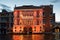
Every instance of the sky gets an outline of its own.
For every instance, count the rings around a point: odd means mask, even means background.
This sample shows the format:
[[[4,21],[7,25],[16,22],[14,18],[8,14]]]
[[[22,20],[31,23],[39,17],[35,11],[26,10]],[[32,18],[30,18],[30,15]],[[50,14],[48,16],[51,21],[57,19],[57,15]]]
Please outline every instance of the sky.
[[[15,4],[16,6],[29,5],[33,5],[37,6],[44,5],[48,5],[52,4],[53,6],[53,11],[55,14],[55,18],[56,22],[60,22],[60,0],[0,0],[0,4],[3,4],[8,6],[8,8],[9,6],[11,10],[14,10]]]

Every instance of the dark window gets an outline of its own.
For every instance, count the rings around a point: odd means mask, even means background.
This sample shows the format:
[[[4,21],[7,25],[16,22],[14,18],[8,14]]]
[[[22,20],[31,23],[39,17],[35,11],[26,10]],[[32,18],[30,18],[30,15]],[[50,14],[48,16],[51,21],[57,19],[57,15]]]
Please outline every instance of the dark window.
[[[46,22],[46,20],[44,18],[43,21],[44,25]]]
[[[4,22],[8,22],[9,20],[9,18],[7,17],[1,17],[1,21]]]
[[[11,13],[11,16],[13,16],[13,13]]]
[[[17,19],[17,25],[19,25],[19,21],[21,20]]]
[[[7,27],[5,23],[1,23],[1,28],[3,28]]]
[[[41,30],[42,26],[41,28],[40,26],[40,32]]]
[[[39,17],[39,11],[37,11],[36,17]]]
[[[16,33],[16,30],[15,31]]]
[[[6,14],[1,14],[1,16],[6,16]]]
[[[13,24],[13,17],[11,17],[11,21]]]
[[[41,32],[41,29],[40,30]]]
[[[16,27],[15,28],[16,30]]]
[[[9,30],[6,31],[9,32]]]
[[[52,19],[51,18],[50,23],[53,23],[56,22]]]
[[[37,20],[37,25],[39,25],[39,20]]]
[[[34,31],[36,31],[36,27],[34,27]]]
[[[22,31],[21,29],[20,31]]]
[[[13,27],[13,23],[11,23],[11,27]]]
[[[21,30],[21,27],[20,28]]]
[[[40,28],[41,30],[41,27]]]
[[[46,13],[43,12],[43,16],[46,16]]]
[[[18,19],[20,14],[18,10],[17,17]]]

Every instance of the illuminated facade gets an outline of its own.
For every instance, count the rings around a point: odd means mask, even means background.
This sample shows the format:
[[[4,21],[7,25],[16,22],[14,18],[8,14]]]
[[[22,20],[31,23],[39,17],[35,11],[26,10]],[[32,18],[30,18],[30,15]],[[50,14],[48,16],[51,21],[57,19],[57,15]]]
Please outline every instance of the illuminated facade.
[[[50,32],[51,29],[53,25],[54,22],[55,24],[55,14],[53,14],[53,6],[51,5],[46,5],[38,6],[28,5],[24,5],[26,6],[15,7],[14,10],[13,16],[14,15],[13,21],[14,19],[13,24],[13,30],[12,28],[13,32],[14,33],[37,33]]]

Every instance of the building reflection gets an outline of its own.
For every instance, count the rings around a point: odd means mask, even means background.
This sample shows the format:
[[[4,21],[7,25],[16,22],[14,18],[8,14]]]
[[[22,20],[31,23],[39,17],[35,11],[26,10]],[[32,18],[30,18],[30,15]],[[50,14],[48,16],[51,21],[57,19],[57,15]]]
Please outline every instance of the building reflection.
[[[0,35],[0,40],[12,40],[12,35]]]
[[[13,35],[13,40],[23,40],[23,35]]]
[[[54,40],[54,35],[52,34],[45,34],[44,40]]]
[[[55,36],[55,40],[58,40],[56,39],[60,40],[60,34],[58,33],[56,33]]]
[[[32,35],[32,40],[44,40],[44,34],[38,34],[40,35],[35,34],[37,35]]]
[[[0,35],[0,40],[55,40],[60,39],[60,35],[56,34],[52,35],[54,34],[34,34],[32,35]]]
[[[40,35],[13,35],[13,40],[44,40],[44,35],[42,34]]]
[[[32,40],[32,35],[13,35],[13,40]]]
[[[32,40],[32,38],[33,40],[32,35],[24,35],[23,38],[23,40]]]

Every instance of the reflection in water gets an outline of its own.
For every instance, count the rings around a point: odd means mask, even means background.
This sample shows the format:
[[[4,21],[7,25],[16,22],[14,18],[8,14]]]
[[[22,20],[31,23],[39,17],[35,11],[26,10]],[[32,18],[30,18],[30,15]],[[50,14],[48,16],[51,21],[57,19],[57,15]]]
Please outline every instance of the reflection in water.
[[[12,35],[0,35],[0,40],[12,40]]]
[[[38,34],[40,35],[36,34],[32,34],[34,35],[13,35],[13,40],[53,40],[53,35],[52,34],[48,34],[44,35],[45,34]]]
[[[54,35],[50,34],[45,34],[44,40],[54,40]]]
[[[58,33],[55,34],[55,39],[58,40],[56,39],[60,40],[60,34]]]
[[[0,35],[0,40],[55,40],[56,39],[57,40],[59,38],[60,40],[59,34],[57,39],[57,34],[51,35],[53,34],[33,34],[31,35]]]
[[[23,35],[13,35],[13,40],[23,40]]]
[[[13,35],[13,40],[32,40],[32,35]]]
[[[41,35],[32,35],[32,40],[44,40],[44,34],[39,34]]]

